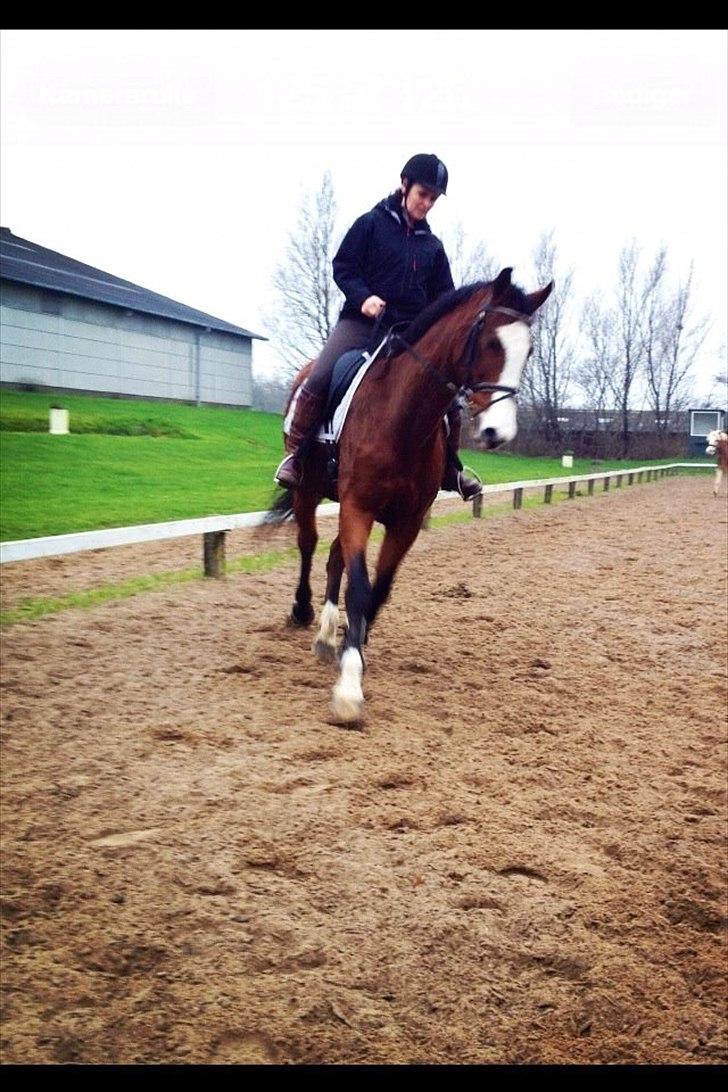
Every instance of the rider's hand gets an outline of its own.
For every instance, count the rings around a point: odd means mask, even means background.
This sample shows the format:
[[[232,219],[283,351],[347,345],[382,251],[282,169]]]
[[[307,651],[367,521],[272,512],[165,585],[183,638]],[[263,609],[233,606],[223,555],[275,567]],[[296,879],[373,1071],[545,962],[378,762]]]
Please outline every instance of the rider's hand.
[[[369,318],[378,318],[384,310],[387,302],[376,295],[372,295],[365,300],[361,306],[361,313]]]

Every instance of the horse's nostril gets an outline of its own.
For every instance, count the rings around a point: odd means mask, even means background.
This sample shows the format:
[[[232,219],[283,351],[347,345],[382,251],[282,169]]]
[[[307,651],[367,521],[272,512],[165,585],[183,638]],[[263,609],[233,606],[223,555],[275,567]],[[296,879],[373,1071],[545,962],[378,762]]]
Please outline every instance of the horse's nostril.
[[[483,429],[482,438],[488,448],[492,448],[498,444],[498,440],[496,430],[491,427]]]

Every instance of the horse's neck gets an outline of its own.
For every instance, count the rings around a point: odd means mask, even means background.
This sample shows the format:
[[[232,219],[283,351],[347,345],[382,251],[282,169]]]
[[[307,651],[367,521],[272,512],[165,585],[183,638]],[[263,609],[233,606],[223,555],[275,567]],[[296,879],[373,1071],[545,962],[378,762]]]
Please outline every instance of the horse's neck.
[[[412,353],[404,352],[390,362],[390,382],[382,384],[380,391],[382,419],[391,421],[403,447],[419,448],[423,440],[434,434],[454,396],[454,390],[448,386],[450,369],[439,364],[437,368],[431,363],[431,371],[416,359]],[[418,357],[429,364],[433,357],[428,355],[427,347],[421,347],[424,338],[416,349]],[[436,378],[432,371],[437,371],[441,379]]]
[[[401,386],[401,399],[404,410],[409,413],[431,407],[435,419],[442,414],[454,397],[454,387],[460,387],[460,379],[456,374],[456,351],[452,344],[443,345],[441,340],[430,331],[412,346],[412,351],[405,350],[392,365],[402,372],[403,382]]]

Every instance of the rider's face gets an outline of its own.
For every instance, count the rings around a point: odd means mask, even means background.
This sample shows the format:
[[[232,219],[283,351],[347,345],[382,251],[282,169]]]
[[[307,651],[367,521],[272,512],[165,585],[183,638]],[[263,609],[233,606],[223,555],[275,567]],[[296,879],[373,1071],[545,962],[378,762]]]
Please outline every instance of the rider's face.
[[[410,188],[405,200],[405,210],[413,221],[422,221],[427,215],[439,196],[436,192],[425,186],[415,181]]]

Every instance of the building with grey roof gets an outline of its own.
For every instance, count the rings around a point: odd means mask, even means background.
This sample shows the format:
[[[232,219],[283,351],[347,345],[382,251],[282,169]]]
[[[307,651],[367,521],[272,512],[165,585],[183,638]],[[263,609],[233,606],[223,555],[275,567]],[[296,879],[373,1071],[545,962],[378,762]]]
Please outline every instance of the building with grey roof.
[[[266,338],[17,236],[7,228],[0,228],[0,383],[17,388],[111,394],[233,406],[251,406],[253,397],[252,366],[252,340]]]

